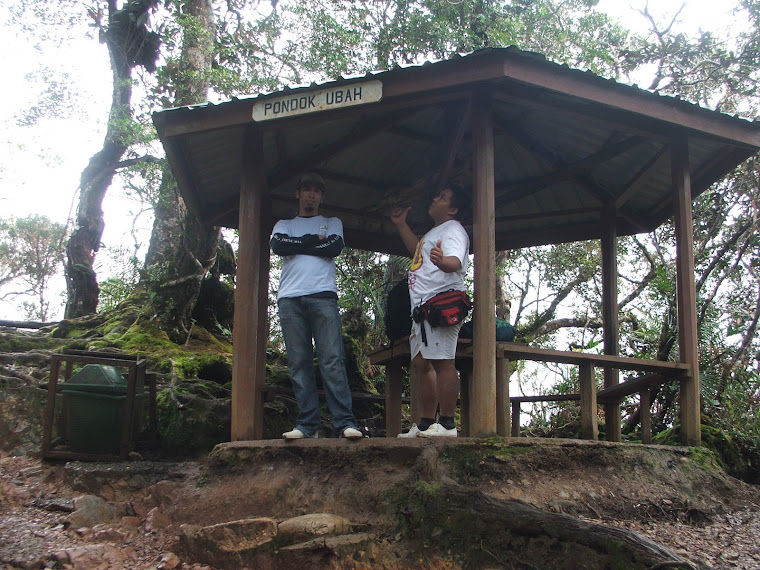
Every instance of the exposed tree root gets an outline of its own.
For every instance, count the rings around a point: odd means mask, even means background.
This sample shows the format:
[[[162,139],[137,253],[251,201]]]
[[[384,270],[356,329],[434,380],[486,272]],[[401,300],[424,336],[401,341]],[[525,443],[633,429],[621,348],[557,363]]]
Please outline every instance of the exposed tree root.
[[[697,569],[693,563],[683,559],[673,552],[636,533],[624,529],[588,522],[567,514],[546,512],[520,500],[502,500],[452,482],[439,485],[421,485],[410,495],[410,508],[404,513],[409,519],[412,534],[419,532],[422,540],[440,542],[442,546],[455,542],[470,543],[469,559],[481,552],[484,562],[498,560],[506,567],[550,567],[563,557],[587,561],[591,558],[613,560],[629,568],[672,568]],[[489,550],[482,549],[478,544],[489,544]],[[516,562],[516,554],[520,562],[515,566],[504,561]],[[476,543],[472,537],[481,537]],[[462,535],[465,531],[469,540]]]

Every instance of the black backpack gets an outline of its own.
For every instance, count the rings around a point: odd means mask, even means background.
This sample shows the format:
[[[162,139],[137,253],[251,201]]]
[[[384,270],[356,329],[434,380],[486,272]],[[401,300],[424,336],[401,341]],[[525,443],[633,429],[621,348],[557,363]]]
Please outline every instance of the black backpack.
[[[411,315],[411,305],[408,286],[408,279],[405,278],[400,281],[389,291],[386,302],[385,315],[385,331],[386,335],[391,342],[410,335],[412,322]]]

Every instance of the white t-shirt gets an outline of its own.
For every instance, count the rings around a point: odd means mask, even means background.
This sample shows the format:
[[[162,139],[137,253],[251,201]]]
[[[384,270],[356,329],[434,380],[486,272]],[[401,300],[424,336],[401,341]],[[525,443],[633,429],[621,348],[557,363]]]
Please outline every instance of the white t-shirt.
[[[465,290],[463,277],[466,273],[468,265],[469,237],[460,222],[456,220],[449,220],[427,232],[423,238],[418,242],[409,272],[409,284],[410,298],[412,307],[420,305],[438,293],[450,290]],[[453,256],[458,257],[461,263],[460,270],[450,273],[446,273],[433,264],[430,259],[430,252],[440,239],[442,242],[441,246],[444,257]]]
[[[337,292],[335,269],[334,259],[309,255],[290,255],[283,258],[278,295],[278,299],[302,296],[322,292]],[[343,226],[340,218],[319,216],[309,217],[296,217],[292,219],[278,221],[273,228],[272,235],[278,233],[287,235],[291,237],[299,237],[309,234],[313,234],[323,236],[336,235],[343,237]]]

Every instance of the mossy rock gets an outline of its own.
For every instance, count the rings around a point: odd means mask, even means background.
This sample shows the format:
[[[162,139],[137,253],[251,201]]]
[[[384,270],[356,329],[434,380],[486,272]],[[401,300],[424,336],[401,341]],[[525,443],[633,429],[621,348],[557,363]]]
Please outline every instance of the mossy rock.
[[[196,378],[211,381],[221,385],[229,384],[232,379],[232,357],[221,354],[195,354],[188,357],[179,359],[174,361],[174,369],[178,376],[182,378]]]
[[[749,472],[749,465],[739,446],[728,433],[708,423],[702,423],[701,428],[702,445],[698,448],[693,448],[692,457],[704,466],[709,466],[713,462],[731,476],[746,480]],[[681,445],[680,423],[658,434],[653,438],[653,442],[659,444],[677,446]]]
[[[218,443],[230,441],[231,408],[230,391],[214,382],[195,380],[185,380],[174,386],[161,390],[157,396],[158,426],[162,450],[174,456],[195,456],[207,453]]]
[[[713,426],[702,424],[702,445],[712,451],[717,458],[719,463],[728,474],[740,479],[746,479],[748,468],[748,462],[743,456],[739,446],[728,433]]]

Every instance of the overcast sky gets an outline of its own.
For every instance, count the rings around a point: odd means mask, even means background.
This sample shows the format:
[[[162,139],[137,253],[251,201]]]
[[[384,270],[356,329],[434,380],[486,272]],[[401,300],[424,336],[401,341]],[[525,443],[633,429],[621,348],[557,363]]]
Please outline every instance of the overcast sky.
[[[0,50],[0,61],[7,86],[0,92],[0,125],[4,133],[0,155],[0,217],[21,217],[32,214],[43,214],[56,221],[64,224],[75,215],[79,177],[88,160],[102,145],[111,93],[111,75],[106,47],[81,33],[62,49],[40,51],[27,35],[7,29],[8,5],[16,0],[0,0],[0,20],[3,25],[4,50]],[[36,100],[42,85],[40,79],[30,80],[27,75],[44,69],[46,65],[66,72],[69,80],[82,95],[80,111],[65,119],[44,119],[32,127],[16,126],[16,116]],[[701,29],[723,34],[733,20],[730,11],[736,0],[685,0],[686,7],[681,13],[679,27],[690,35]],[[103,239],[104,245],[132,245],[133,239],[126,234],[132,225],[131,212],[137,211],[137,205],[125,200],[117,186],[109,191],[104,202],[106,229]],[[643,32],[647,22],[634,10],[645,6],[645,0],[600,0],[598,7],[619,19],[626,27]],[[651,9],[664,23],[678,8],[683,0],[651,0]],[[10,306],[0,304],[0,318],[22,318]],[[142,225],[147,233],[141,233],[142,242],[149,238],[150,218],[144,216]],[[62,310],[51,317],[60,318]]]
[[[0,91],[0,121],[6,134],[3,140],[4,151],[0,159],[0,210],[4,218],[10,213],[21,216],[31,213],[41,213],[61,222],[66,222],[73,204],[80,174],[90,156],[101,147],[111,92],[110,73],[106,48],[94,40],[80,36],[62,49],[44,53],[37,50],[27,36],[20,34],[4,34],[5,46],[0,55],[4,76],[13,88]],[[26,80],[25,75],[48,65],[67,71],[70,80],[82,94],[86,106],[79,115],[67,120],[44,120],[32,128],[14,128],[14,116],[36,98],[40,83]],[[688,0],[680,18],[683,30],[692,34],[700,28],[722,33],[732,19],[729,12],[735,1]],[[625,26],[642,31],[646,29],[646,21],[634,10],[645,5],[645,0],[600,0],[598,7],[620,19]],[[683,0],[652,0],[652,9],[664,20],[681,5]],[[0,0],[0,18],[7,20],[7,2]]]

